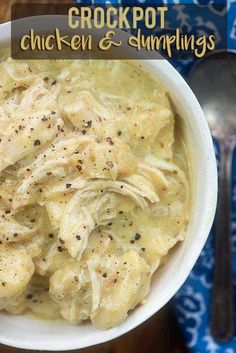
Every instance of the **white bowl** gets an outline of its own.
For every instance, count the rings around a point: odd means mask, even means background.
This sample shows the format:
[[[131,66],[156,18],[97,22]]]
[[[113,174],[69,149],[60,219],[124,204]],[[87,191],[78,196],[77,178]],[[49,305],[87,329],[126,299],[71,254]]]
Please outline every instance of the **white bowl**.
[[[144,305],[140,306],[130,313],[126,321],[119,326],[105,331],[98,330],[90,324],[72,325],[65,323],[53,323],[36,320],[21,316],[15,316],[4,313],[0,313],[0,342],[7,345],[26,349],[55,351],[77,349],[105,342],[120,336],[135,328],[161,309],[175,294],[185,281],[196,261],[207,239],[214,218],[217,196],[217,174],[216,163],[212,141],[208,126],[202,110],[195,96],[188,85],[174,68],[165,60],[153,60],[139,62],[167,88],[180,116],[182,117],[184,128],[187,133],[188,146],[191,157],[192,191],[193,207],[185,241],[176,247],[166,264],[159,269],[152,282],[151,290]],[[1,47],[6,43],[10,43],[11,30],[10,23],[0,24],[0,43]]]

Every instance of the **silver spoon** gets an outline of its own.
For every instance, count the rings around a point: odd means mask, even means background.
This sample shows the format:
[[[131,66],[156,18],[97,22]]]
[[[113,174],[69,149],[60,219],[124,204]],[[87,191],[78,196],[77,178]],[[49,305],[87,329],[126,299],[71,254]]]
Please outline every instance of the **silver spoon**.
[[[215,258],[212,299],[211,318],[211,332],[216,341],[223,342],[227,342],[232,338],[234,329],[233,314],[233,291],[232,268],[231,239],[231,175],[232,155],[236,139],[236,54],[228,52],[218,52],[206,57],[195,65],[190,73],[189,83],[200,102],[210,126],[211,131],[213,135],[217,140],[219,144],[220,160],[218,203],[216,217]]]

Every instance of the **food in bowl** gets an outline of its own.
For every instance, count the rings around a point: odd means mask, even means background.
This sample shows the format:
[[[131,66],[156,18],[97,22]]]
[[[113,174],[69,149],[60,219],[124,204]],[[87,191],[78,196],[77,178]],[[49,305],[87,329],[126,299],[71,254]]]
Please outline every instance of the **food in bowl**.
[[[0,62],[0,210],[1,214],[0,231],[0,308],[14,314],[27,313],[39,317],[53,320],[64,319],[75,324],[89,319],[98,328],[105,329],[118,325],[124,321],[129,311],[144,301],[148,294],[152,275],[165,260],[170,249],[184,239],[190,207],[188,161],[183,136],[179,124],[179,120],[164,88],[135,62],[95,60],[74,61],[56,60],[15,61],[7,57]]]

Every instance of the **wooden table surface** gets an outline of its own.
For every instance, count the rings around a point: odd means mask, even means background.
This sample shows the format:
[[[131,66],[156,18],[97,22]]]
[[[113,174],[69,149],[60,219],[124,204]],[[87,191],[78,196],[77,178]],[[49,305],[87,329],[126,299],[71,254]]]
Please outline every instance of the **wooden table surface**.
[[[157,314],[140,326],[129,333],[119,338],[104,344],[99,345],[91,348],[74,351],[71,352],[88,353],[183,353],[187,352],[181,335],[176,322],[171,306],[168,305]],[[0,0],[0,23],[2,23],[10,20],[11,12],[11,5],[15,2],[11,0]],[[24,351],[19,349],[1,345],[0,346],[0,353],[19,353]],[[47,1],[35,0],[37,1],[20,1],[23,3],[29,2],[46,3]],[[74,3],[70,0],[63,0],[62,3]],[[59,4],[60,0],[53,0],[49,3],[57,2]],[[25,351],[31,353],[36,351]]]

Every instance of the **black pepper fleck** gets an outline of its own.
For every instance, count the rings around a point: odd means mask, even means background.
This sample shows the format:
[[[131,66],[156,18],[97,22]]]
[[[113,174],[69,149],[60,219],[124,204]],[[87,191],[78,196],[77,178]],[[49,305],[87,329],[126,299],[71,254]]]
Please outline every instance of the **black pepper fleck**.
[[[141,234],[137,233],[135,235],[135,240],[139,240],[141,238]]]
[[[41,144],[40,140],[35,140],[34,142],[34,146],[39,146]]]
[[[29,294],[25,297],[28,299],[32,299],[33,297],[33,295],[31,294]]]
[[[110,145],[114,145],[114,143],[112,139],[110,138],[112,137],[107,137],[107,139],[106,139],[109,144]]]

